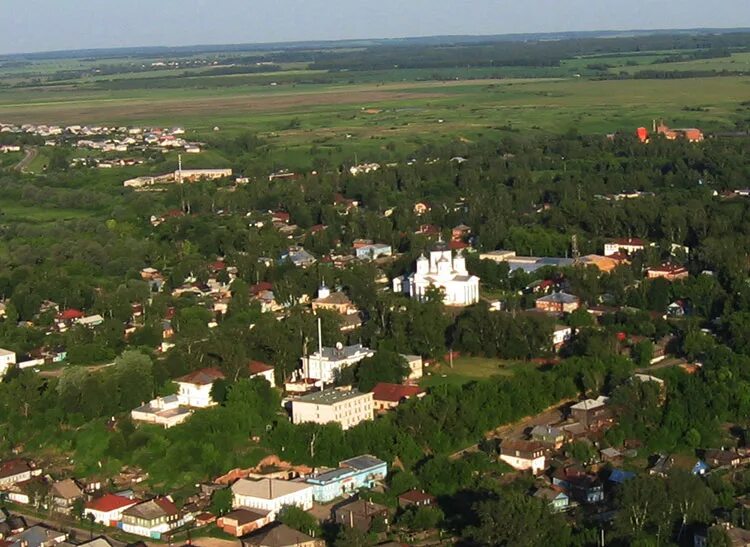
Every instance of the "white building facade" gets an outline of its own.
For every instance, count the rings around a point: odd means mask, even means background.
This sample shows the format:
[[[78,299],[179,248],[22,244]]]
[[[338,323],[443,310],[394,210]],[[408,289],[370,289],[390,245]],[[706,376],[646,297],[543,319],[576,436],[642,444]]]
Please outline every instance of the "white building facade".
[[[265,478],[259,480],[241,479],[233,484],[231,488],[233,496],[233,508],[259,509],[269,512],[269,519],[274,520],[278,512],[285,506],[296,506],[305,511],[311,509],[313,505],[313,486],[308,483]]]
[[[355,389],[336,388],[308,394],[292,401],[292,420],[295,425],[307,422],[312,422],[320,424],[337,423],[345,430],[367,420],[372,420],[374,416],[374,404],[373,393],[361,393]]]
[[[316,352],[308,356],[302,357],[302,370],[304,379],[315,379],[327,384],[334,382],[339,371],[355,364],[366,358],[374,355],[374,351],[359,344],[348,346],[339,345],[336,347],[323,347]]]
[[[467,306],[479,302],[479,278],[469,274],[466,268],[465,258],[460,253],[454,256],[447,244],[440,242],[435,245],[428,258],[423,255],[417,260],[416,272],[407,276],[396,277],[393,281],[393,290],[407,295],[416,299],[423,300],[429,288],[434,287],[442,290],[444,304],[450,306]]]
[[[4,349],[0,349],[0,379],[3,378],[11,366],[16,364],[16,353],[12,351]]]

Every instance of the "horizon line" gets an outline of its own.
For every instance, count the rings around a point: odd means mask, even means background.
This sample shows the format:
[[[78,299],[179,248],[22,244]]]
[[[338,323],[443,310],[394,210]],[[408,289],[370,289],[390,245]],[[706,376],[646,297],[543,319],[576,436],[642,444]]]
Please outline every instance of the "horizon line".
[[[251,48],[294,47],[323,44],[328,45],[362,42],[382,42],[406,40],[445,39],[479,39],[535,37],[590,34],[594,35],[639,33],[645,35],[670,32],[704,34],[719,33],[750,32],[750,27],[694,27],[690,28],[640,28],[618,29],[570,30],[489,34],[456,34],[412,35],[389,37],[373,37],[299,40],[289,41],[270,41],[223,43],[202,43],[179,45],[145,45],[98,47],[67,49],[58,49],[5,53],[0,53],[0,59],[16,57],[73,54],[91,54],[109,52],[115,53],[131,50],[188,50],[200,48],[215,48],[218,53],[224,48]],[[608,36],[597,36],[602,39]]]

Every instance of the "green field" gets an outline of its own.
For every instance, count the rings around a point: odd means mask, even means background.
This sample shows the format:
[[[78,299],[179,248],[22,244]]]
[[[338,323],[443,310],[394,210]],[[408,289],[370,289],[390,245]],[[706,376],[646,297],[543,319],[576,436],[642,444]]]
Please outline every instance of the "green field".
[[[419,384],[424,387],[434,387],[444,385],[461,385],[471,381],[489,378],[495,376],[508,376],[513,374],[513,367],[519,363],[487,358],[462,356],[455,359],[452,367],[446,364],[430,366],[425,369],[425,375]]]
[[[417,146],[424,143],[498,135],[509,130],[594,133],[602,134],[649,124],[653,118],[662,118],[676,126],[689,125],[711,130],[733,128],[739,105],[750,97],[750,76],[680,80],[649,80],[525,79],[406,82],[379,84],[317,84],[274,87],[242,84],[233,87],[165,89],[99,90],[73,86],[36,88],[23,90],[0,90],[0,121],[21,123],[182,125],[190,129],[192,138],[215,136],[214,127],[219,127],[223,135],[246,131],[257,132],[292,156],[309,154],[312,145],[333,150],[340,159],[385,148],[388,143]]]
[[[268,144],[275,167],[309,168],[316,156],[332,165],[355,160],[396,161],[427,145],[453,141],[472,142],[482,139],[499,139],[511,132],[601,134],[633,130],[658,118],[673,126],[696,126],[708,131],[731,130],[748,115],[742,103],[750,98],[750,53],[693,61],[653,64],[665,58],[686,53],[678,50],[626,51],[618,53],[580,55],[546,66],[518,66],[439,68],[396,68],[384,70],[309,70],[307,61],[280,62],[281,71],[260,73],[208,74],[209,66],[96,75],[95,67],[147,67],[155,58],[137,58],[41,60],[17,67],[0,67],[0,121],[17,123],[169,126],[185,126],[190,140],[211,141],[226,139],[247,131],[260,135]],[[680,79],[601,79],[642,70],[674,72],[716,70],[749,75]],[[218,166],[234,159],[208,152],[185,160],[194,166]],[[50,157],[42,148],[28,170],[39,174]],[[217,53],[216,63],[231,62]],[[76,79],[74,71],[89,71]]]

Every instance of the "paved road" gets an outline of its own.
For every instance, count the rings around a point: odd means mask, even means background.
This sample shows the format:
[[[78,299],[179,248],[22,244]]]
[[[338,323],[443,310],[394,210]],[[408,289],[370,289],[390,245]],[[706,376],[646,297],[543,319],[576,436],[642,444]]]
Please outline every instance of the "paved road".
[[[14,170],[22,172],[26,172],[28,167],[34,160],[38,154],[38,149],[35,147],[25,147],[25,156],[15,165]]]

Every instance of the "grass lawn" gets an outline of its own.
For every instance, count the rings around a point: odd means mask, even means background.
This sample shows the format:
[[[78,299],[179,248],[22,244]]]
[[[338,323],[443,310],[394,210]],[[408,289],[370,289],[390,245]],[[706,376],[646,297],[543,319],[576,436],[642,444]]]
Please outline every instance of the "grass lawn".
[[[80,210],[49,208],[11,204],[0,202],[0,221],[5,222],[46,222],[84,218],[92,215],[90,212]]]
[[[462,356],[455,359],[452,367],[447,364],[434,365],[425,368],[425,375],[420,383],[424,387],[433,387],[443,385],[461,385],[476,380],[486,379],[495,376],[509,376],[513,374],[513,367],[519,363],[512,361],[507,361],[491,358]]]

